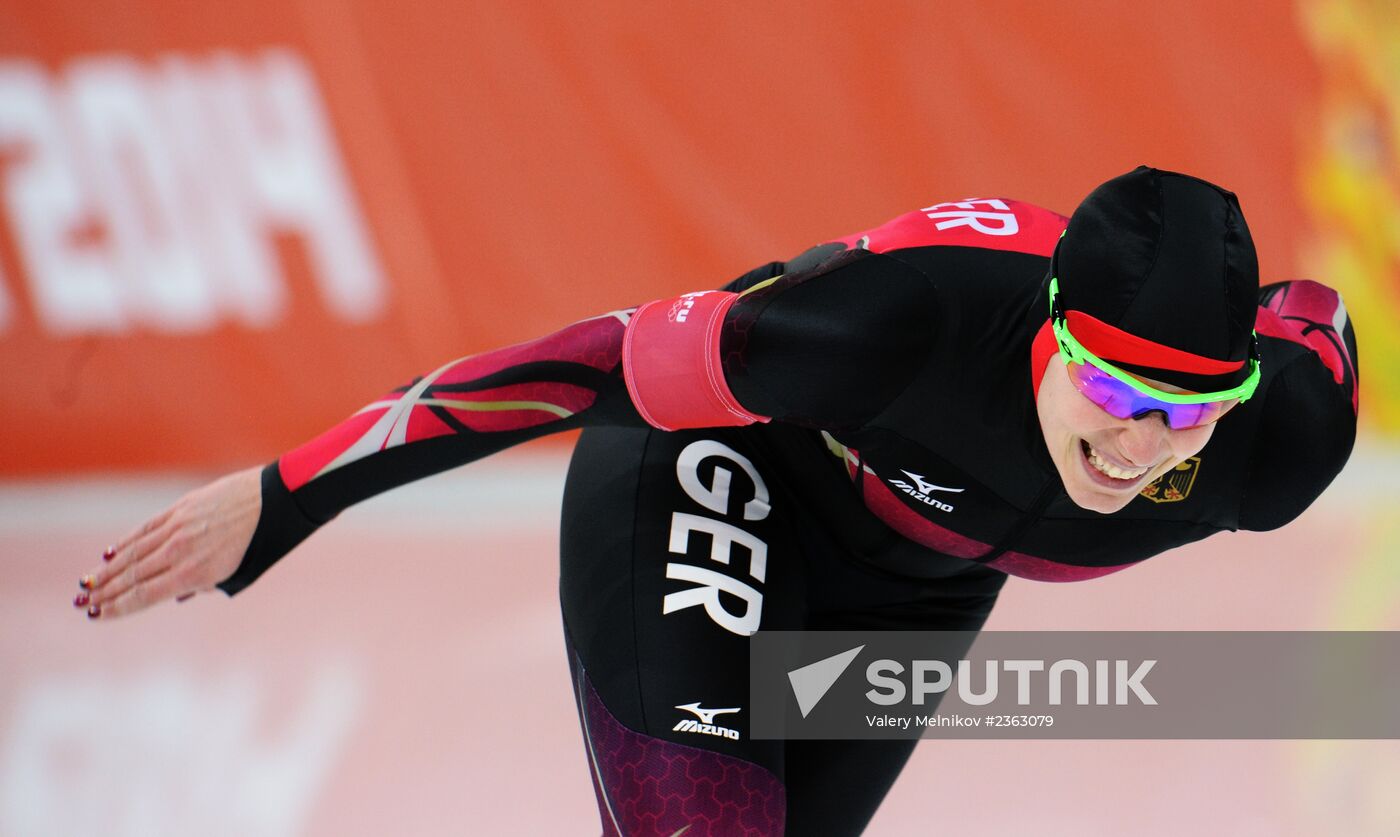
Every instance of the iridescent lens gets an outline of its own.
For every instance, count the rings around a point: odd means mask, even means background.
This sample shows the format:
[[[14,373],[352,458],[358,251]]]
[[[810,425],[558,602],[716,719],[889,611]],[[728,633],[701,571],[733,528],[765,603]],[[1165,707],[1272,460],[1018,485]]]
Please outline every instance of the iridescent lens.
[[[1117,418],[1136,418],[1154,412],[1162,413],[1171,429],[1182,429],[1201,426],[1216,421],[1238,403],[1239,399],[1190,404],[1180,404],[1163,401],[1141,392],[1087,362],[1069,362],[1065,368],[1076,389],[1093,403]]]

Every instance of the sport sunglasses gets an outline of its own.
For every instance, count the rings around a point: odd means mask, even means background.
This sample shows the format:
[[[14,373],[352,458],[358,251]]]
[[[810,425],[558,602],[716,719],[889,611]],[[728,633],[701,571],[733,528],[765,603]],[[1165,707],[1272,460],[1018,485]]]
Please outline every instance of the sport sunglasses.
[[[1217,420],[1236,405],[1247,400],[1253,395],[1261,376],[1256,333],[1251,344],[1250,374],[1241,384],[1229,390],[1209,393],[1168,393],[1152,387],[1095,355],[1082,345],[1069,331],[1065,313],[1059,302],[1057,277],[1052,276],[1050,286],[1051,323],[1071,382],[1080,393],[1114,417],[1137,419],[1153,412],[1161,412],[1170,428],[1176,430],[1204,426]]]

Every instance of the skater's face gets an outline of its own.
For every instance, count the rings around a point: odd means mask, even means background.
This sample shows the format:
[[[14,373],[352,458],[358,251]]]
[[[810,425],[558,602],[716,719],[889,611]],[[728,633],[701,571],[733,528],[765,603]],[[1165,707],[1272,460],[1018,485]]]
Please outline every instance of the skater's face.
[[[1215,423],[1173,431],[1158,412],[1138,418],[1117,419],[1077,391],[1070,379],[1064,362],[1058,353],[1049,359],[1037,396],[1037,409],[1046,445],[1071,500],[1083,508],[1107,514],[1123,509],[1148,483],[1200,451],[1210,439]],[[1166,384],[1141,377],[1143,382],[1167,392],[1184,392]]]

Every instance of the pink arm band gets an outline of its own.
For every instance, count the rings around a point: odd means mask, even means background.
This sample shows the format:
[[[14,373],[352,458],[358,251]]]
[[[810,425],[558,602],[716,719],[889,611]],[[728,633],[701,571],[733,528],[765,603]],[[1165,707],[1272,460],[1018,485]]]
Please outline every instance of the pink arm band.
[[[623,371],[629,394],[640,415],[652,426],[665,430],[726,426],[741,426],[770,420],[745,410],[734,397],[724,378],[719,351],[720,332],[726,313],[738,298],[738,294],[720,291],[705,291],[647,303],[636,310],[626,328],[622,350]]]

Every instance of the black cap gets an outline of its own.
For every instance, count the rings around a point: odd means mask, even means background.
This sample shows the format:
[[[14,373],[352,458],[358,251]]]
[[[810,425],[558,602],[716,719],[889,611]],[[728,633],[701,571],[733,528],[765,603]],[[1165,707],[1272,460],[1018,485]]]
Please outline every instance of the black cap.
[[[1160,345],[1220,361],[1244,361],[1250,356],[1259,285],[1257,254],[1236,195],[1197,177],[1141,166],[1098,187],[1075,210],[1054,255],[1062,308],[1080,311],[1129,334]],[[1248,363],[1237,374],[1201,375],[1170,368],[1119,363],[1125,369],[1195,391],[1214,391],[1231,387],[1246,378]]]

